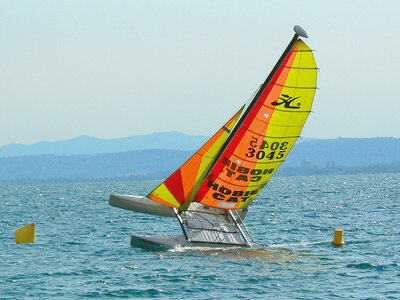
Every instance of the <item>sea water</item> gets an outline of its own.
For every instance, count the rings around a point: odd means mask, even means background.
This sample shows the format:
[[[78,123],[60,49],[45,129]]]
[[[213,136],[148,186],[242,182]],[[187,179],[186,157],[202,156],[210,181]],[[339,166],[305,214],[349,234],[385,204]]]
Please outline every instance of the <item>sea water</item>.
[[[400,174],[382,174],[378,175],[275,177],[259,195],[250,207],[246,222],[255,239],[260,243],[269,245],[246,249],[181,248],[169,251],[153,252],[130,247],[130,234],[182,235],[177,220],[135,213],[108,206],[109,193],[145,194],[157,185],[158,181],[105,183],[89,183],[0,186],[0,298],[72,298],[107,297],[189,299],[218,299],[237,298],[241,299],[290,298],[400,298]],[[36,223],[37,241],[33,244],[15,245],[14,230],[30,223]],[[335,228],[343,228],[346,245],[336,248],[330,244]]]

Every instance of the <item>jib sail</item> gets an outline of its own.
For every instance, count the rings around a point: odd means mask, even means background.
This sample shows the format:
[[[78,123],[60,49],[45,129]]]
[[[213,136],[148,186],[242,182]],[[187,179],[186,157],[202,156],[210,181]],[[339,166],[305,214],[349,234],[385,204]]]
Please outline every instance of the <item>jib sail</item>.
[[[186,209],[192,201],[195,195],[208,173],[210,169],[228,136],[236,123],[244,107],[242,107],[226,124],[191,157],[177,170],[160,185],[146,196],[148,198],[166,205],[182,209]]]

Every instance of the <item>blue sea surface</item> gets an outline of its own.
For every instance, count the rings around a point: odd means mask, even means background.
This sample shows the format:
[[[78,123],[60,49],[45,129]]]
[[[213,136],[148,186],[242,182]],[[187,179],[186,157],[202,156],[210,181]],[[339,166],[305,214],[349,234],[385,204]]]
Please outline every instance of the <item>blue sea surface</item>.
[[[298,298],[317,299],[342,298],[351,299],[400,298],[400,174],[275,177],[260,194],[250,207],[246,223],[256,240],[269,246],[244,249],[181,248],[169,251],[153,252],[130,247],[130,233],[181,236],[181,230],[176,220],[135,213],[108,206],[109,193],[145,194],[157,185],[157,181],[136,182],[26,185],[0,186],[0,298],[10,299],[33,298],[79,298],[102,297],[189,299],[261,299],[270,298],[291,299]],[[37,243],[16,245],[13,231],[32,222],[36,223]],[[346,245],[336,248],[330,244],[335,228],[343,228]]]

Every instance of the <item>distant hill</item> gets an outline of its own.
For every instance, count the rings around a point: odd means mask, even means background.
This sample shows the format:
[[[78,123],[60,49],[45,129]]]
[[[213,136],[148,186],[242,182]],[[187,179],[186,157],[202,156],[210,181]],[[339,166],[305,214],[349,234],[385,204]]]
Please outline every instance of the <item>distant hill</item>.
[[[162,173],[167,175],[181,165],[195,151],[169,150],[153,150],[136,151],[91,155],[36,155],[13,157],[0,157],[0,181],[53,178],[107,178],[129,176],[158,174]],[[329,140],[311,140],[296,144],[279,171],[282,175],[316,174],[367,172],[400,172],[400,139],[392,138],[341,138]]]
[[[56,155],[89,154],[112,153],[138,150],[153,149],[180,150],[191,150],[199,148],[208,138],[205,136],[192,136],[182,133],[173,131],[171,132],[155,133],[146,135],[112,139],[103,139],[87,136],[82,136],[67,140],[52,142],[41,142],[29,145],[15,144],[7,145],[0,147],[0,157],[9,157],[35,155],[55,154]]]
[[[307,161],[318,166],[323,167],[329,161],[333,162],[338,166],[356,166],[378,164],[385,164],[395,162],[400,162],[400,138],[337,138],[339,139],[315,140],[311,140],[295,145],[285,162],[285,166],[299,166],[303,161]]]
[[[159,173],[174,170],[188,158],[194,151],[166,150],[140,150],[134,151],[108,154],[88,155],[39,155],[5,158],[0,158],[0,179],[4,180],[27,179],[62,178],[103,178],[120,176],[143,175]]]

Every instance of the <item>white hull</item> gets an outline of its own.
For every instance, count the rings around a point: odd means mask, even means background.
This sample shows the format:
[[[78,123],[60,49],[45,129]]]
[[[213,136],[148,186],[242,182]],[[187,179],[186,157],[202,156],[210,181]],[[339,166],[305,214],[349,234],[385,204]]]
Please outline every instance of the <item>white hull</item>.
[[[176,217],[174,212],[172,208],[170,207],[154,201],[144,196],[125,195],[119,194],[111,194],[109,200],[109,205],[116,207],[142,213],[167,217]]]
[[[180,248],[181,247],[196,247],[217,248],[221,248],[232,247],[236,248],[240,247],[242,248],[246,247],[250,247],[250,245],[224,244],[219,243],[197,242],[193,242],[189,241],[183,236],[178,237],[160,236],[136,235],[134,233],[131,237],[131,246],[148,250],[155,251],[160,251]]]
[[[137,212],[166,217],[173,217],[178,219],[185,236],[177,237],[159,236],[131,235],[131,246],[156,251],[161,250],[172,249],[178,247],[247,247],[251,246],[240,225],[247,214],[247,210],[235,210],[235,217],[230,211],[222,209],[205,206],[199,203],[191,203],[188,210],[184,212],[179,212],[170,207],[154,201],[143,196],[111,194],[108,202],[112,206]]]

